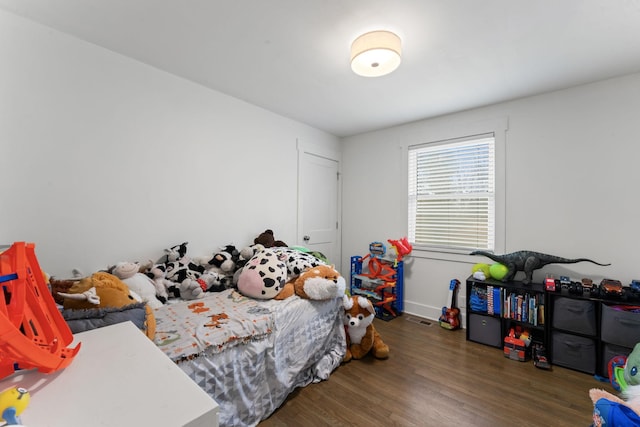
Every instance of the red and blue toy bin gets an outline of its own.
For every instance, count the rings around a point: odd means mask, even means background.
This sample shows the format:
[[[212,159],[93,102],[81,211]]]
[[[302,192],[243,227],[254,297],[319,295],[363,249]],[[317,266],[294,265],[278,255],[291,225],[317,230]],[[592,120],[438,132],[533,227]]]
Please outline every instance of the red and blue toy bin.
[[[52,373],[69,365],[80,349],[80,343],[74,348],[67,347],[73,342],[73,335],[57,307],[48,287],[35,255],[34,243],[16,242],[8,249],[0,253],[0,285],[3,289],[0,293],[0,379],[8,376],[19,369],[35,369],[44,373]]]

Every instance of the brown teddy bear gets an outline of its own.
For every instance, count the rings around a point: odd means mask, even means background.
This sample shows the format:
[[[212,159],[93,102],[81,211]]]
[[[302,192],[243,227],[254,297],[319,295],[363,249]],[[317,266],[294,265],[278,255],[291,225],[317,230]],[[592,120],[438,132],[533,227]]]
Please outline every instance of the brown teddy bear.
[[[367,298],[360,296],[354,296],[350,297],[344,295],[343,300],[343,304],[345,311],[345,323],[347,334],[347,347],[343,362],[347,362],[352,359],[361,359],[370,352],[378,359],[386,359],[389,355],[389,348],[382,340],[372,323],[375,316],[375,311],[372,303]]]
[[[262,244],[265,248],[278,247],[288,247],[287,244],[280,240],[275,240],[274,233],[271,229],[267,229],[262,233],[254,239],[254,244]]]

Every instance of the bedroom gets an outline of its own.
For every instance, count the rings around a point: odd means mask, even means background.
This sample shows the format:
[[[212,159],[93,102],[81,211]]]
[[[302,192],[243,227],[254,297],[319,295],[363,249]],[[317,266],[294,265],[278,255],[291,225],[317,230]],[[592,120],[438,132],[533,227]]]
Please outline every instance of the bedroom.
[[[347,274],[348,256],[362,253],[370,242],[406,234],[403,187],[405,182],[401,148],[507,117],[505,170],[506,180],[503,250],[532,249],[569,257],[584,256],[613,263],[609,270],[587,265],[574,266],[576,275],[614,275],[625,284],[637,277],[636,243],[640,237],[636,217],[640,202],[627,188],[637,181],[635,167],[640,148],[637,143],[640,79],[638,63],[623,75],[564,89],[342,138],[162,71],[5,11],[0,13],[2,105],[1,109],[3,152],[1,159],[3,206],[1,220],[3,241],[36,241],[40,260],[51,274],[66,275],[74,268],[90,271],[108,263],[153,254],[171,244],[187,240],[194,255],[231,242],[243,245],[268,226],[285,242],[297,242],[300,237],[291,225],[297,223],[296,170],[298,141],[339,153],[342,173],[341,272]],[[452,277],[465,278],[474,259],[466,257],[451,259],[425,254],[414,254],[415,261],[407,278],[406,312],[430,318],[436,317],[446,299],[446,286]],[[385,176],[373,184],[366,173],[373,168]],[[375,203],[383,193],[386,203]],[[266,181],[271,190],[261,190]]]

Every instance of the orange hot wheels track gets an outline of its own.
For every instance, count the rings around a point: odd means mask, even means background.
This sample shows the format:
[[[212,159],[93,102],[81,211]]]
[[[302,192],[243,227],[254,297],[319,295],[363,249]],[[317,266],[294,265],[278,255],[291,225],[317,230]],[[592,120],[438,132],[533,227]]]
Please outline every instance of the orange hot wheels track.
[[[0,293],[0,378],[10,375],[17,369],[37,369],[41,372],[50,373],[68,366],[80,349],[80,343],[74,348],[67,347],[73,340],[73,336],[57,307],[45,281],[34,251],[35,245],[31,243],[17,242],[0,254],[0,285],[2,289]]]

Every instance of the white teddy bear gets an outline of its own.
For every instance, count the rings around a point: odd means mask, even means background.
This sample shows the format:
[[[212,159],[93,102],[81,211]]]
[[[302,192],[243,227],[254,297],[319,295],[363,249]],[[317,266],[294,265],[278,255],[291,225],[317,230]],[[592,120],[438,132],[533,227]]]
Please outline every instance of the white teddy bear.
[[[145,302],[153,309],[154,309],[164,306],[156,296],[156,289],[155,282],[145,275],[139,272],[140,267],[138,263],[130,262],[119,262],[110,269],[111,274],[117,277],[127,285],[129,289],[139,295],[143,302]]]

